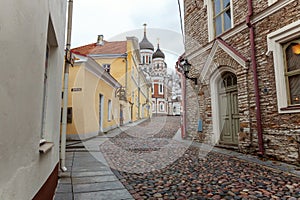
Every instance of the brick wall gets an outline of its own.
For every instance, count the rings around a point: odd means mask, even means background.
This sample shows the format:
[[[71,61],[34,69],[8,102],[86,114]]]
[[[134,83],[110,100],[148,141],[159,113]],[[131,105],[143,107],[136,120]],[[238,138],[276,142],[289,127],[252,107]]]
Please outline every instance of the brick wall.
[[[267,35],[293,22],[300,20],[300,1],[292,1],[288,5],[268,16],[259,20],[254,23],[255,38],[255,54],[259,84],[260,102],[262,124],[265,152],[267,156],[274,157],[281,160],[293,163],[299,163],[300,157],[299,153],[300,133],[300,113],[288,114],[279,114],[278,112],[273,55],[267,56]],[[187,133],[192,137],[199,141],[209,142],[213,131],[211,88],[209,80],[214,72],[213,69],[204,75],[203,69],[215,41],[208,42],[208,12],[203,0],[197,1],[197,5],[194,0],[185,0],[185,20],[186,44],[186,54],[193,67],[190,76],[199,78],[198,85],[194,85],[193,82],[188,80],[187,89]],[[213,62],[217,67],[228,66],[234,71],[237,77],[238,97],[238,105],[240,121],[240,127],[238,147],[243,152],[253,152],[257,151],[258,145],[256,122],[256,109],[250,43],[249,34],[249,30],[245,23],[247,12],[247,0],[233,0],[234,28],[225,33],[219,37],[240,54],[248,60],[248,69],[242,66],[233,59],[230,55],[219,48],[214,55]],[[268,8],[268,0],[253,0],[253,5],[254,17],[263,14],[277,6],[277,3]],[[197,133],[197,125],[198,119],[203,119],[203,133]],[[240,30],[236,34],[232,34],[236,29]]]

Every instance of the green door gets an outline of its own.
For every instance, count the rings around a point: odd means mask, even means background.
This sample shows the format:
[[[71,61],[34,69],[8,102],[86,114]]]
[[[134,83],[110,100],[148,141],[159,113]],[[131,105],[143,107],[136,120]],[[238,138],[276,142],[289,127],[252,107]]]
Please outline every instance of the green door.
[[[219,85],[219,105],[220,127],[220,134],[221,132],[219,144],[233,145],[237,145],[238,143],[239,121],[238,102],[237,81],[236,76],[232,73],[228,72],[224,74],[223,73],[222,80]]]

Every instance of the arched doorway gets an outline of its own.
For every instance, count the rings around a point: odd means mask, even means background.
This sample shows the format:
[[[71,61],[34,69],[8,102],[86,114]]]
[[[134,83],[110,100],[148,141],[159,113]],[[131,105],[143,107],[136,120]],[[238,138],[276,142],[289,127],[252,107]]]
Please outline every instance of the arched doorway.
[[[232,145],[237,145],[238,143],[239,122],[238,99],[237,83],[237,79],[236,75],[228,71],[221,74],[221,78],[218,84],[219,111],[220,123],[220,133],[219,144]]]

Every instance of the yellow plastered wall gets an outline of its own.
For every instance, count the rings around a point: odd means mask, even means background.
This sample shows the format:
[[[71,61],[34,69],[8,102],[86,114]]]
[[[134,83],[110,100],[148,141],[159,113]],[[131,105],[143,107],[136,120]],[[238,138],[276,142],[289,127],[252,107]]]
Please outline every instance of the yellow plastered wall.
[[[70,93],[69,94],[69,103],[68,107],[72,107],[73,114],[72,119],[72,123],[67,125],[67,134],[79,134],[96,133],[100,131],[99,122],[99,94],[103,94],[102,119],[102,130],[109,130],[119,125],[119,108],[120,104],[118,98],[115,97],[115,88],[102,79],[97,76],[86,69],[85,64],[81,64],[80,66],[76,66],[70,69],[69,82]],[[112,104],[112,120],[108,121],[108,100],[111,100]],[[71,92],[71,88],[81,88],[81,91]]]

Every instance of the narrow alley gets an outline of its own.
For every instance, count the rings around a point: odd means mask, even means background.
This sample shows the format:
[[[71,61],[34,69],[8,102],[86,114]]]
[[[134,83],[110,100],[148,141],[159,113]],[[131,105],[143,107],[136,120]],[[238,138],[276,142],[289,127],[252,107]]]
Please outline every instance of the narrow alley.
[[[256,157],[215,147],[210,147],[194,142],[193,143],[179,139],[180,116],[158,116],[151,119],[133,123],[92,139],[81,142],[69,142],[67,146],[67,163],[68,171],[60,174],[59,184],[54,200],[107,199],[287,199],[291,200],[300,198],[300,173],[295,166],[282,163],[275,161],[261,160]]]

